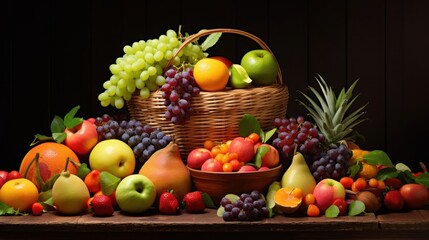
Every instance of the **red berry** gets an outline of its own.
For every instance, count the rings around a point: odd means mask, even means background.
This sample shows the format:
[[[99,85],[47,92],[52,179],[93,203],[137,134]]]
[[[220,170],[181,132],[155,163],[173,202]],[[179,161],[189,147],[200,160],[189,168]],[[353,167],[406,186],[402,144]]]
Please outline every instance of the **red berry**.
[[[42,204],[38,202],[36,202],[32,204],[32,209],[31,207],[32,215],[37,216],[43,215],[42,214],[44,210],[44,208]]]
[[[162,214],[166,214],[171,215],[178,214],[180,209],[179,202],[175,195],[171,192],[165,192],[161,194],[159,200],[159,212]]]
[[[110,197],[103,194],[98,194],[100,195],[95,195],[91,201],[92,209],[94,216],[103,216],[101,217],[109,216],[113,215],[114,211],[114,210]]]
[[[203,197],[203,195],[201,191],[194,191],[186,194],[183,199],[183,202],[185,206],[186,211],[189,213],[200,213],[204,212],[205,208],[205,203]]]

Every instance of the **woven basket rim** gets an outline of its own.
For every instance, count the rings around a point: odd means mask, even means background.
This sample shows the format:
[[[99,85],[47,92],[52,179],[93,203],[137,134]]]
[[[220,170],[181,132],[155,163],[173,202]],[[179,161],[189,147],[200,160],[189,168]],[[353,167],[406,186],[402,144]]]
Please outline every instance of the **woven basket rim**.
[[[261,48],[269,52],[276,58],[274,53],[268,45],[260,38],[253,34],[246,31],[237,29],[229,28],[216,28],[212,29],[206,29],[202,30],[197,33],[188,36],[185,39],[173,55],[173,56],[167,63],[164,69],[168,69],[171,66],[174,59],[188,44],[193,42],[197,40],[201,37],[215,33],[229,33],[241,35],[249,38],[256,42]],[[281,69],[279,64],[277,76],[277,84],[283,85],[284,83]]]

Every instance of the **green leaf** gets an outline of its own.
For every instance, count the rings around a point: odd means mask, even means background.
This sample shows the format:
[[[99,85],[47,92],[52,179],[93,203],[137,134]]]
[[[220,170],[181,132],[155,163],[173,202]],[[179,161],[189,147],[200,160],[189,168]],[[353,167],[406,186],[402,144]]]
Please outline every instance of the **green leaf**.
[[[393,167],[394,166],[388,155],[383,151],[381,150],[373,150],[368,153],[364,155],[363,156],[364,161],[369,164],[377,165],[381,165],[389,167]]]
[[[62,143],[65,139],[67,136],[67,135],[64,131],[62,132],[53,132],[52,135],[53,140],[54,140],[58,143]]]
[[[333,204],[334,205],[332,205],[326,209],[325,214],[326,217],[330,218],[334,218],[338,216],[340,212],[339,208],[337,207],[339,206],[337,206]]]
[[[250,135],[252,133],[259,133],[261,132],[261,128],[259,123],[258,121],[253,115],[249,114],[244,114],[242,118],[239,123],[239,135],[242,137],[246,137]]]
[[[51,133],[60,133],[64,132],[65,128],[63,119],[60,117],[56,115],[55,115],[51,123],[50,129],[51,131]]]
[[[106,195],[110,195],[115,191],[121,180],[120,178],[108,172],[104,171],[103,170],[100,174],[100,184],[102,193]]]
[[[414,179],[416,183],[422,184],[428,188],[429,188],[429,173],[425,172],[416,177]]]
[[[357,161],[355,165],[351,166],[350,166],[348,170],[351,177],[354,178],[359,172],[362,168],[362,163],[359,161]]]
[[[206,207],[211,209],[215,209],[217,208],[214,203],[212,199],[208,193],[204,192],[202,192],[202,196],[204,203]]]
[[[277,129],[278,128],[274,128],[264,133],[264,137],[262,141],[264,143],[265,143],[276,133]]]
[[[61,174],[56,174],[50,178],[47,182],[42,185],[41,190],[42,191],[47,191],[51,189],[52,189],[53,186],[55,182],[58,178],[60,175]]]
[[[262,145],[258,147],[257,150],[255,158],[255,165],[257,168],[258,170],[261,166],[262,162],[262,157],[269,151],[269,147],[265,146],[262,146]]]
[[[202,51],[205,51],[216,44],[220,38],[222,34],[223,33],[213,33],[209,35],[208,35],[204,42],[201,45]]]
[[[64,120],[64,124],[67,129],[70,129],[78,125],[83,122],[83,118],[76,118],[75,116],[77,112],[80,108],[80,106],[78,105],[72,109],[65,115]]]
[[[1,202],[0,203],[0,215],[27,215],[29,214],[19,212],[19,210],[15,210],[11,207],[6,204],[7,203]]]
[[[55,210],[52,197],[52,191],[51,189],[49,190],[40,192],[38,201],[43,205],[44,209],[48,210],[46,211],[51,211]]]
[[[399,172],[398,171],[396,168],[392,167],[388,167],[380,170],[379,171],[377,174],[376,178],[379,180],[384,180],[388,178],[395,178],[397,177]]]
[[[360,214],[364,212],[365,210],[365,205],[362,201],[358,200],[353,200],[349,205],[348,212],[348,216],[355,216]]]
[[[83,180],[84,180],[86,176],[91,170],[87,165],[86,163],[82,163],[79,168],[76,175]]]

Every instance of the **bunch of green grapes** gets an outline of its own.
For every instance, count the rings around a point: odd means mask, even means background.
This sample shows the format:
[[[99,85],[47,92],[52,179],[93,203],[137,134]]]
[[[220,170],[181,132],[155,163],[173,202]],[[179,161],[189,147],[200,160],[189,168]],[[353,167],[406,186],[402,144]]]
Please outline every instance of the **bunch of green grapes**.
[[[149,98],[151,92],[155,91],[161,87],[166,81],[164,74],[164,69],[169,61],[174,57],[172,61],[172,65],[177,66],[184,63],[188,63],[194,65],[198,60],[206,57],[207,55],[198,43],[194,42],[186,45],[179,53],[175,54],[185,38],[179,33],[178,35],[175,30],[168,29],[166,34],[160,35],[158,39],[141,40],[130,45],[126,45],[123,49],[124,53],[122,57],[117,58],[115,63],[110,65],[109,69],[112,74],[109,80],[105,81],[103,84],[104,91],[98,95],[98,99],[104,108],[110,105],[120,109],[125,105],[125,101],[130,100],[133,94],[137,91],[143,99]]]

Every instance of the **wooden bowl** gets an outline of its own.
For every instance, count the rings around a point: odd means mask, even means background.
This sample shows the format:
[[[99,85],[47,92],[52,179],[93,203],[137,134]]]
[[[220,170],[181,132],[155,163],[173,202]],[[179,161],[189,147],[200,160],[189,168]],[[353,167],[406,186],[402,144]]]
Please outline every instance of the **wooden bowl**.
[[[198,170],[188,167],[187,167],[190,172],[195,189],[204,192],[210,195],[214,203],[219,207],[221,199],[227,194],[232,193],[238,195],[242,193],[249,193],[253,190],[257,190],[264,194],[265,194],[270,184],[279,179],[282,172],[282,164],[276,167],[265,171],[243,172],[210,172]]]

